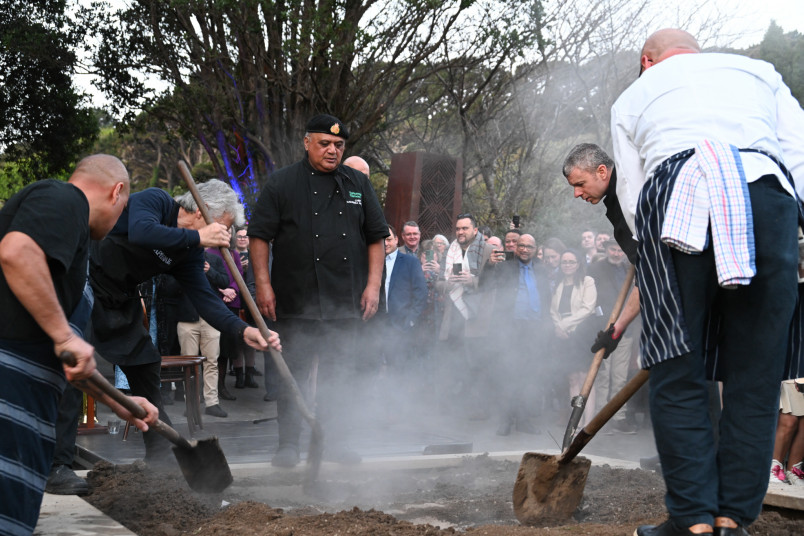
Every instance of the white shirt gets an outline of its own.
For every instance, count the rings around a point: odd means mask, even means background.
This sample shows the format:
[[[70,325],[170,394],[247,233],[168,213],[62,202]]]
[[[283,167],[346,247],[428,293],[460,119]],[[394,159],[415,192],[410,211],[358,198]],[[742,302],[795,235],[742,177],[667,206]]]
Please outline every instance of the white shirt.
[[[392,253],[388,254],[385,259],[386,264],[385,287],[385,294],[386,298],[385,301],[386,309],[386,313],[388,310],[388,294],[391,277],[397,255],[398,255],[399,251],[397,248]]]
[[[739,55],[715,53],[691,53],[675,55],[647,69],[616,101],[611,110],[611,126],[617,174],[617,193],[626,220],[633,233],[635,214],[639,193],[646,180],[659,164],[674,154],[692,148],[703,139],[715,140],[742,148],[762,149],[780,158],[794,177],[799,197],[804,197],[804,112],[771,64]],[[783,187],[792,193],[788,182],[774,163],[764,155],[753,153],[740,153],[748,183],[768,174],[777,174]]]

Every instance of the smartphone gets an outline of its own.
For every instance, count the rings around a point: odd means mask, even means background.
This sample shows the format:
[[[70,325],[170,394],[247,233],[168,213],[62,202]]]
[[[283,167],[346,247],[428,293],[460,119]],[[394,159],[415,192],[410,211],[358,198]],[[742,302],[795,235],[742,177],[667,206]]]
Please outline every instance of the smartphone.
[[[510,260],[514,258],[514,252],[512,251],[505,251],[505,260]]]
[[[432,250],[428,250],[425,252],[426,262],[432,262],[434,257],[434,251]]]
[[[520,216],[518,215],[513,215],[512,219],[512,223],[513,223],[515,228],[519,228],[520,224]]]
[[[453,274],[454,275],[459,275],[462,271],[462,264],[460,263],[455,263],[452,268]]]

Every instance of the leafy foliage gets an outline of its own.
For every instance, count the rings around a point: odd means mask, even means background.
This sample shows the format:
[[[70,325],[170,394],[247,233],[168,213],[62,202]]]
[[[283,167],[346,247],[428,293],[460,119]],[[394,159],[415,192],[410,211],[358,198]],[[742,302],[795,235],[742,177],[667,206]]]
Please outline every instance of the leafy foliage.
[[[804,106],[804,36],[796,31],[784,33],[782,28],[773,20],[759,46],[758,57],[773,64],[791,90],[794,97]]]
[[[101,2],[83,13],[87,21],[93,21],[99,36],[94,54],[95,69],[104,75],[100,85],[123,110],[145,107],[151,115],[175,126],[181,136],[196,138],[206,150],[217,175],[243,187],[247,197],[275,167],[289,164],[301,157],[305,121],[317,113],[331,113],[349,124],[351,152],[367,151],[377,133],[389,129],[389,109],[404,109],[417,94],[410,90],[435,73],[457,65],[509,64],[531,47],[535,37],[524,1],[390,0],[324,0],[315,4],[303,0],[181,1],[136,0],[118,11]],[[166,94],[151,90],[137,72],[158,76],[171,89]]]
[[[14,163],[14,169],[3,174],[19,176],[23,183],[65,171],[73,164],[77,156],[89,147],[97,135],[97,120],[90,109],[85,107],[83,96],[73,88],[71,78],[77,62],[74,49],[83,40],[83,33],[66,14],[66,1],[34,0],[30,1],[6,0],[0,4],[0,147],[4,148],[4,164]]]

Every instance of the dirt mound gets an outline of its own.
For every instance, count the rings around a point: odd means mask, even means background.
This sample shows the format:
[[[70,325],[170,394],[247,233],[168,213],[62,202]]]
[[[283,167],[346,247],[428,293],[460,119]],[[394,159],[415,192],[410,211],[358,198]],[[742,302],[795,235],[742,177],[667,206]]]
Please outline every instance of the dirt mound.
[[[661,522],[666,516],[663,502],[664,486],[661,477],[653,472],[596,467],[591,468],[580,507],[564,526],[537,528],[520,526],[512,513],[512,490],[518,464],[491,459],[487,456],[467,457],[460,466],[405,472],[405,484],[389,495],[378,494],[370,501],[348,494],[353,482],[326,481],[327,495],[341,497],[336,503],[309,497],[287,509],[274,508],[250,495],[248,486],[221,494],[204,495],[191,491],[179,472],[152,471],[141,463],[117,467],[106,462],[98,463],[88,477],[92,492],[86,500],[140,536],[236,535],[328,536],[332,534],[377,536],[434,536],[464,534],[471,536],[523,536],[564,535],[630,536],[638,524]],[[780,536],[800,534],[804,517],[798,512],[766,510],[750,530],[754,536]],[[344,496],[357,499],[351,506],[343,507]],[[382,481],[388,475],[378,474],[367,478]],[[364,475],[360,486],[372,486]]]

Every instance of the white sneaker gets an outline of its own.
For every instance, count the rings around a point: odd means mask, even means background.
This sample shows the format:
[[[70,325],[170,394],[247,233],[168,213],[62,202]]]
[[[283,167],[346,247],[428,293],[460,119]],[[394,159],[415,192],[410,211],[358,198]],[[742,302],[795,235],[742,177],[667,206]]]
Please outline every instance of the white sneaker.
[[[772,463],[770,471],[769,484],[787,484],[791,483],[787,480],[785,473],[784,468],[780,462],[774,459]]]
[[[794,486],[799,486],[804,487],[804,472],[802,469],[802,461],[793,466],[790,470],[786,471],[786,478],[789,483]]]

